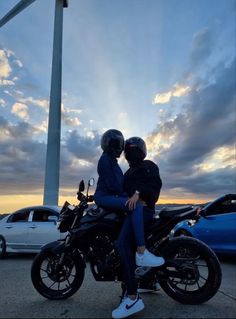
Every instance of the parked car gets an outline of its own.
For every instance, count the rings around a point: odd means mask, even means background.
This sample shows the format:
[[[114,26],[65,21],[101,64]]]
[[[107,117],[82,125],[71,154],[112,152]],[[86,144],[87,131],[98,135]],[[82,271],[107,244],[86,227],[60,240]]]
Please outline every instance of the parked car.
[[[236,256],[236,194],[226,194],[209,203],[205,204],[203,207],[206,212],[206,217],[201,217],[199,221],[195,224],[191,226],[188,222],[184,221],[179,223],[173,230],[173,235],[176,236],[182,235],[191,236],[200,239],[213,249],[216,253],[221,254],[233,255]]]
[[[58,219],[60,210],[59,206],[33,206],[21,209],[7,216],[0,220],[0,257],[4,256],[7,252],[31,253],[35,253],[39,252],[41,246],[49,242],[59,239],[66,234],[61,234],[57,228],[56,223]]]

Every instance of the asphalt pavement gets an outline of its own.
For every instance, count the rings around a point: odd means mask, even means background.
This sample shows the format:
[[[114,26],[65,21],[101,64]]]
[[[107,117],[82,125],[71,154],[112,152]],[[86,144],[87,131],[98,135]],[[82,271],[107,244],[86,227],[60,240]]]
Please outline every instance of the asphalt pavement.
[[[30,270],[34,255],[12,255],[0,261],[0,318],[111,318],[111,312],[119,304],[120,284],[111,282],[96,282],[91,274],[89,267],[87,265],[85,279],[80,289],[75,295],[68,299],[63,301],[54,301],[48,300],[39,295],[32,285],[30,277]],[[145,309],[131,318],[214,318],[236,318],[236,261],[229,259],[221,259],[223,277],[221,286],[217,294],[205,304],[193,306],[191,305],[183,305],[175,301],[166,295],[162,290],[154,294],[147,293],[141,295],[145,304]]]

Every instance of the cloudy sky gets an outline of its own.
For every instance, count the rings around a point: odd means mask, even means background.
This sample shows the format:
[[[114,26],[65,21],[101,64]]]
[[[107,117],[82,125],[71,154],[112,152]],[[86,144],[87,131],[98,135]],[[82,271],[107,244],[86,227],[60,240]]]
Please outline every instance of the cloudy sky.
[[[60,185],[60,205],[66,199],[76,203],[75,193],[80,179],[97,178],[96,165],[100,154],[100,136],[106,129],[113,128],[121,130],[125,137],[140,136],[146,140],[148,147],[148,158],[154,160],[159,166],[163,184],[160,202],[205,202],[225,193],[236,192],[235,154],[236,118],[236,1],[230,0],[69,0],[69,7],[64,10],[62,119]],[[0,29],[0,213],[28,205],[42,203],[44,178],[52,51],[54,10],[55,0],[38,0]],[[0,17],[8,12],[19,0],[0,0]],[[128,168],[122,156],[119,162],[124,170]]]

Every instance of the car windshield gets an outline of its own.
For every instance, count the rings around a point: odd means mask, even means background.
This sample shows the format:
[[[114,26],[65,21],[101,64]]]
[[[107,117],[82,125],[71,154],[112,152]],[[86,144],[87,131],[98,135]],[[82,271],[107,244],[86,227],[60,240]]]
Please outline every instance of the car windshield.
[[[229,198],[225,197],[221,197],[216,201],[211,202],[207,204],[204,206],[207,210],[207,215],[223,214],[228,213],[236,213],[236,200],[234,199]]]

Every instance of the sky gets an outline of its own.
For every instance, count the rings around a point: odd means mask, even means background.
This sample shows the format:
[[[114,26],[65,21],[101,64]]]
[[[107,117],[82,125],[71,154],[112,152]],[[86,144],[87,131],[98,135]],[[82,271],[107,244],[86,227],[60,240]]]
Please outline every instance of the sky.
[[[163,183],[159,203],[204,203],[226,193],[236,193],[236,152],[235,148],[236,126],[236,1],[230,0],[69,0],[69,7],[64,9],[63,44],[62,105],[62,118],[59,205],[66,200],[76,204],[76,193],[80,179],[97,178],[97,162],[101,154],[100,138],[107,129],[113,128],[121,130],[126,138],[139,135],[146,141],[148,150],[147,159],[151,159],[158,165]],[[50,86],[54,12],[55,0],[37,0],[0,29],[0,214],[31,205],[42,204],[43,196]],[[4,16],[19,0],[0,0],[0,17]],[[122,154],[119,163],[124,172],[129,168]]]

